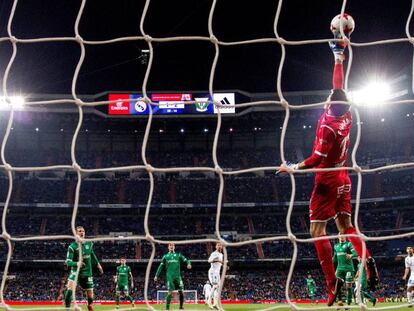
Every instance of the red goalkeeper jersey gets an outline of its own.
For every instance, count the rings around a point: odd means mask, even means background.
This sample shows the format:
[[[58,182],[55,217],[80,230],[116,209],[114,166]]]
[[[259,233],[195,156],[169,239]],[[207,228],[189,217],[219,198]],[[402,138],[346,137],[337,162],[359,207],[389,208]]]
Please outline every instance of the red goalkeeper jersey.
[[[350,131],[352,124],[352,115],[350,111],[342,116],[338,117],[330,115],[326,112],[319,118],[314,145],[312,153],[322,157],[322,161],[315,167],[320,168],[324,168],[341,167],[346,166],[348,149],[350,144],[349,137]]]

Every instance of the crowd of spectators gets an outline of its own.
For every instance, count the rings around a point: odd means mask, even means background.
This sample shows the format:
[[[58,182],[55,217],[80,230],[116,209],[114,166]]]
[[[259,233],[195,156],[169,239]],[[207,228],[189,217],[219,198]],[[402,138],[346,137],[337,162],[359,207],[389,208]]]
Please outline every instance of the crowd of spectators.
[[[288,231],[286,222],[288,214],[288,206],[252,206],[240,204],[229,206],[223,206],[219,218],[214,207],[196,208],[158,208],[151,208],[148,217],[148,230],[154,236],[161,238],[172,236],[184,238],[188,236],[195,237],[215,235],[216,221],[218,221],[220,232],[227,235],[235,234],[258,237],[287,235]],[[13,236],[44,235],[72,235],[71,223],[72,219],[72,208],[68,207],[59,208],[55,207],[30,207],[9,206],[5,219],[6,231]],[[117,232],[144,236],[145,208],[93,208],[80,206],[74,223],[85,226],[88,236],[107,236]],[[413,207],[409,199],[393,201],[364,203],[360,205],[358,223],[362,232],[369,236],[376,236],[407,232],[414,228],[410,217]],[[292,232],[297,235],[307,234],[309,230],[308,207],[307,204],[295,206],[289,220],[289,226]],[[328,232],[335,233],[336,229],[331,225]]]
[[[154,173],[154,189],[148,219],[148,229],[153,237],[164,240],[213,237],[216,229],[216,208],[220,183],[217,175],[212,172],[184,172]],[[218,225],[224,238],[231,243],[264,237],[287,236],[287,203],[290,199],[292,186],[289,178],[275,175],[273,171],[269,171],[224,176],[223,204]],[[79,208],[76,223],[86,228],[88,237],[144,235],[144,214],[150,191],[150,179],[146,171],[84,174],[80,189]],[[7,232],[13,236],[54,235],[72,235],[71,224],[77,177],[73,172],[58,170],[39,173],[29,172],[14,172],[12,197],[6,219]],[[13,300],[61,300],[61,290],[66,278],[63,263],[70,240],[13,241],[12,264],[7,285],[5,298]],[[411,169],[363,175],[361,198],[373,201],[360,205],[359,226],[364,234],[375,237],[414,231],[411,199],[414,179]],[[293,244],[290,239],[227,248],[230,265],[237,263],[238,267],[229,269],[222,298],[241,299],[285,299],[286,270],[272,266],[247,269],[247,265],[263,261],[289,263],[293,253]],[[56,125],[62,140],[61,147],[50,148],[52,136],[41,128],[40,133],[31,130],[32,140],[27,139],[34,122],[22,124],[17,114],[17,122],[5,150],[7,162],[14,166],[72,165],[69,149],[73,130],[76,119],[66,118],[63,123],[59,118],[48,120],[49,131]],[[120,128],[117,135],[100,127],[99,121],[86,120],[84,125],[90,128],[89,133],[82,127],[75,159],[82,168],[100,168],[130,165],[142,165],[141,151],[142,129],[137,133],[129,128],[128,138]],[[226,171],[265,166],[276,166],[281,162],[278,141],[281,136],[271,134],[266,124],[275,120],[253,118],[247,124],[241,119],[241,127],[252,128],[253,121],[262,125],[253,132],[228,131],[222,135],[217,154],[218,163]],[[196,134],[190,131],[187,135],[163,137],[164,130],[152,134],[145,158],[153,167],[214,167],[211,149],[212,133]],[[413,161],[414,147],[409,130],[398,140],[388,139],[386,148],[380,141],[381,135],[376,131],[366,131],[357,152],[357,162],[363,168]],[[98,299],[113,299],[114,260],[124,255],[130,260],[147,261],[152,251],[152,246],[144,240],[96,242],[94,246],[96,254],[108,267],[108,273],[96,279],[96,294]],[[311,113],[300,117],[293,115],[285,145],[285,158],[293,162],[302,161],[312,149],[314,130],[301,124],[316,124],[316,116]],[[305,264],[317,265],[313,243],[297,243],[299,266],[289,287],[292,298],[306,298],[305,278],[308,271],[312,273],[318,285],[317,298],[324,298],[323,280],[319,269],[309,271]],[[407,238],[367,243],[370,250],[379,259],[391,260],[404,254]],[[381,270],[382,286],[376,294],[385,297],[397,297],[403,294],[402,284],[398,281],[403,265],[399,263],[401,269],[385,268]],[[293,233],[302,238],[308,238],[307,203],[296,204],[289,224]],[[213,247],[210,242],[176,246],[188,257],[204,264]],[[310,174],[297,174],[295,200],[307,202],[310,198],[314,177]],[[207,273],[196,270],[191,272],[185,271],[185,288],[197,290],[200,296]],[[137,286],[131,293],[137,299],[143,299],[144,267],[134,270]],[[4,203],[9,185],[7,175],[0,170],[0,201]],[[56,267],[19,268],[19,264],[31,264],[35,260],[46,264],[56,259]],[[155,299],[157,290],[166,289],[162,283],[155,284],[150,280],[149,297]],[[0,266],[6,258],[8,247],[4,240],[0,240]],[[98,208],[97,204],[133,204],[132,208]],[[58,208],[34,207],[40,203],[63,203],[69,206]],[[195,208],[160,208],[164,204],[193,204]],[[155,257],[158,261],[166,250],[165,245],[156,244]],[[115,139],[122,136],[135,143],[134,148]],[[205,145],[194,147],[201,134]],[[356,190],[357,176],[352,174],[351,179]],[[24,135],[27,144],[18,141]],[[280,129],[275,124],[271,124],[272,129]],[[249,208],[245,203],[255,203]],[[336,230],[331,228],[330,233],[335,234]]]
[[[38,269],[33,269],[29,271],[20,271],[16,273],[11,272],[8,276],[7,287],[7,294],[6,295],[8,300],[23,301],[55,301],[58,297],[61,286],[61,278],[59,274],[56,270]]]
[[[261,300],[274,300],[281,301],[286,299],[285,292],[288,270],[281,267],[267,267],[238,268],[231,268],[227,273],[222,294],[222,299],[244,300],[244,299],[256,301]],[[17,271],[10,271],[6,285],[5,294],[5,300],[32,301],[53,301],[62,300],[62,289],[68,273],[63,269],[27,268]],[[306,277],[310,273],[316,282],[316,300],[326,299],[323,275],[319,269],[301,266],[296,268],[289,286],[289,294],[291,299],[309,299],[306,286]],[[404,285],[400,280],[403,270],[403,263],[399,269],[387,266],[381,269],[381,283],[374,296],[384,298],[392,298],[403,297],[405,292]],[[114,287],[113,277],[115,273],[115,266],[104,265],[105,275],[95,277],[95,294],[97,300],[114,300]],[[199,267],[189,271],[183,271],[184,287],[189,290],[196,290],[198,294],[198,299],[203,299],[202,290],[207,278],[207,267]],[[131,296],[137,300],[144,300],[145,266],[132,268],[136,288],[131,289]],[[163,277],[160,282],[156,283],[150,277],[148,291],[149,300],[157,300],[157,290],[166,290]],[[84,299],[82,292],[78,290],[77,294],[79,299]],[[153,268],[154,272],[157,264]]]
[[[286,261],[292,259],[294,243],[287,239],[258,243],[253,242],[240,246],[227,246],[227,254],[230,261],[247,262],[256,262],[262,260],[268,260],[272,261],[282,260]],[[47,262],[53,259],[63,263],[65,258],[68,245],[73,241],[69,240],[43,240],[41,241],[21,241],[12,243],[12,260],[17,261],[27,261],[40,260],[43,262]],[[150,258],[153,248],[147,241],[105,241],[103,242],[95,242],[94,247],[95,252],[100,259],[112,261],[116,260],[123,256],[130,259],[142,261],[146,261]],[[393,240],[368,242],[367,246],[375,257],[379,259],[393,258],[405,254],[405,247],[411,243],[406,239],[397,239]],[[183,253],[191,259],[198,260],[205,262],[215,246],[211,243],[202,242],[198,243],[189,243],[177,245],[177,250]],[[312,242],[296,242],[298,252],[297,261],[315,263],[315,250]],[[167,252],[166,244],[155,244],[155,259],[161,259],[162,255]],[[6,260],[8,247],[5,242],[0,241],[0,261]],[[338,242],[336,240],[332,240],[333,244]]]
[[[218,164],[225,170],[236,170],[256,167],[275,166],[281,163],[281,159],[280,150],[275,146],[273,147],[263,147],[259,149],[250,149],[252,148],[217,151]],[[185,151],[147,152],[146,157],[147,162],[153,166],[161,168],[172,167],[214,167],[214,164],[211,150],[198,151],[186,150]],[[76,153],[76,161],[83,168],[93,169],[134,165],[143,165],[141,154],[139,151],[124,151],[120,152],[105,150],[100,151],[94,150],[88,151],[80,151]],[[69,151],[65,152],[54,150],[48,151],[12,149],[8,151],[10,155],[6,158],[11,165],[27,167],[36,166],[65,165],[72,165],[72,160]],[[407,162],[411,162],[414,158],[411,154],[404,156],[401,155],[389,156],[375,149],[372,150],[362,146],[357,153],[357,161],[360,166],[368,168],[372,168],[384,165]],[[284,153],[286,159],[292,162],[298,162],[309,156],[312,149],[312,144],[302,149],[294,148],[288,145]]]
[[[219,185],[219,178],[215,176],[209,177],[205,176],[199,177],[183,176],[179,174],[155,175],[152,205],[167,204],[217,204]],[[150,181],[146,174],[138,178],[111,177],[101,176],[100,179],[90,178],[83,179],[80,188],[80,204],[131,204],[145,206],[148,200]],[[289,178],[272,174],[263,176],[243,176],[224,177],[223,203],[268,203],[283,204],[290,200],[292,186]],[[71,177],[63,178],[54,177],[46,178],[31,176],[24,174],[15,174],[13,181],[13,188],[11,203],[26,203],[30,204],[43,203],[73,203],[76,189],[76,179]],[[410,169],[380,175],[376,174],[363,175],[361,199],[385,197],[411,196],[414,183],[414,175]],[[308,201],[312,192],[313,176],[300,174],[295,179],[295,201]],[[8,187],[8,179],[0,174],[0,199],[5,200]],[[355,197],[357,183],[355,175],[351,176],[354,187],[352,192]]]
[[[33,166],[63,164],[71,164],[70,147],[74,130],[78,122],[78,116],[74,114],[46,114],[16,111],[13,128],[5,150],[7,162],[17,166]],[[219,138],[217,156],[220,166],[231,169],[280,164],[280,151],[279,146],[281,130],[284,120],[284,114],[257,112],[233,118],[229,124],[224,119]],[[142,164],[141,149],[146,122],[138,122],[134,119],[107,119],[85,114],[77,142],[76,155],[77,162],[84,168],[93,168]],[[152,124],[146,156],[148,162],[157,167],[208,166],[213,167],[211,147],[217,120],[212,119],[192,120],[169,119],[168,121],[155,119]],[[406,118],[406,112],[397,109],[392,116],[387,116],[387,122],[379,122],[380,118],[374,120],[373,114],[366,116],[362,126],[362,135],[357,154],[357,161],[360,166],[374,166],[413,161],[414,147],[412,136],[412,118]],[[290,115],[285,141],[285,158],[291,161],[298,161],[309,155],[312,149],[315,127],[321,111],[316,109],[308,111],[296,111]],[[1,115],[0,120],[0,137],[2,137],[7,123],[7,115]],[[356,137],[356,126],[350,137]],[[355,144],[351,140],[351,150]]]

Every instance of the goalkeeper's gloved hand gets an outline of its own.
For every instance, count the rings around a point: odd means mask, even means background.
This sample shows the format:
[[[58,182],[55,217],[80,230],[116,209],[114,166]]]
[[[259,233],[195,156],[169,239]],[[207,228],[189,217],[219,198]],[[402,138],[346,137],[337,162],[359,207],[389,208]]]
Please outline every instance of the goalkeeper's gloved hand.
[[[339,40],[341,41],[329,41],[329,45],[334,55],[335,59],[335,60],[339,59],[343,61],[344,59],[344,52],[347,45],[345,41],[343,40]],[[342,39],[342,36],[339,34],[335,36],[335,39]]]
[[[284,163],[281,164],[279,170],[276,171],[276,175],[280,174],[281,173],[288,173],[294,170],[297,170],[299,165],[300,164],[296,163],[286,162],[286,164]]]

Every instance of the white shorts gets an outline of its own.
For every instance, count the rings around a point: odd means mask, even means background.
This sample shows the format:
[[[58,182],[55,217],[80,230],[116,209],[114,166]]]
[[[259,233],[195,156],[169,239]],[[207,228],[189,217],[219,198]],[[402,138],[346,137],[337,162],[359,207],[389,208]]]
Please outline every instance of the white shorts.
[[[208,274],[209,280],[212,285],[218,285],[220,282],[220,273],[215,271],[211,269],[209,269]]]
[[[409,280],[408,278],[407,286],[410,287],[414,287],[414,276],[410,276]]]

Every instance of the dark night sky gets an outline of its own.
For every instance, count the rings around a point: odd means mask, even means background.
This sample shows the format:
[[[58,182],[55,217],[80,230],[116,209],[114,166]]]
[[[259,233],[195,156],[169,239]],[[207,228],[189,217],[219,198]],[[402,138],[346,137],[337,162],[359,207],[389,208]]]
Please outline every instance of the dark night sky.
[[[70,42],[19,44],[17,57],[12,69],[9,82],[10,90],[25,93],[70,93],[71,79],[80,53],[78,44]],[[140,90],[145,69],[138,59],[141,49],[148,47],[143,41],[86,47],[86,57],[77,86],[77,92],[81,94],[92,94],[110,90]],[[193,42],[154,43],[154,62],[147,90],[206,90],[212,61],[214,56],[214,47],[210,42],[191,41]],[[275,42],[231,47],[221,47],[214,87],[218,89],[240,89],[253,92],[275,92],[277,71],[280,58],[280,47]],[[213,23],[214,33],[220,40],[231,41],[273,36],[273,23],[278,1],[264,0],[254,1],[218,0]],[[20,0],[12,27],[13,34],[19,38],[28,38],[54,36],[74,36],[73,26],[81,1],[71,0]],[[140,35],[139,24],[145,0],[88,0],[81,21],[80,32],[83,38],[89,40],[108,39],[123,36]],[[371,1],[349,0],[346,11],[356,19],[356,29],[351,39],[358,42],[405,37],[405,24],[412,2],[407,0],[383,0]],[[145,32],[154,37],[162,37],[182,35],[208,35],[207,20],[212,0],[180,0],[174,1],[152,0],[145,24]],[[329,22],[340,10],[342,1],[332,0],[284,0],[278,33],[284,38],[292,40],[330,38]],[[288,46],[286,63],[283,72],[283,91],[328,89],[331,85],[332,58],[327,44],[314,44],[305,46]],[[412,47],[409,43],[380,46],[354,48],[355,55],[351,77],[351,86],[357,86],[374,75],[389,78],[405,73],[410,75],[412,64]],[[4,37],[12,0],[1,0],[0,5],[0,35]],[[0,80],[11,53],[10,43],[0,43]]]

